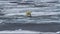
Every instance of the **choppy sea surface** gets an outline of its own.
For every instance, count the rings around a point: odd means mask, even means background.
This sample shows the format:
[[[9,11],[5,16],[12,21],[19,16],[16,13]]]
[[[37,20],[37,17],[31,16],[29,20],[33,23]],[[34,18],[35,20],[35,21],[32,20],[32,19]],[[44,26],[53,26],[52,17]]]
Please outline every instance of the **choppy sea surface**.
[[[4,17],[0,19],[0,23],[4,22],[5,23],[60,23],[60,5],[59,7],[60,4],[53,3],[54,5],[55,6],[46,7],[42,6],[44,7],[28,7],[16,8],[12,7],[14,8],[4,8],[3,13],[4,11],[5,15],[1,17]],[[25,11],[29,11],[28,10],[32,12],[32,17],[26,17],[25,13],[27,12]],[[16,18],[18,19],[13,19],[15,18]],[[10,19],[11,17],[12,19]],[[18,5],[17,4],[17,6],[18,6]],[[15,5],[15,7],[16,7],[16,6]],[[6,17],[8,18],[5,18]],[[10,17],[10,18],[9,19],[9,17]],[[6,19],[3,19],[4,18]]]
[[[57,2],[57,1],[56,2],[48,2],[47,3],[45,2],[43,3],[42,7],[35,7],[33,5],[18,5],[17,3],[10,3],[6,1],[6,2],[4,2],[2,1],[2,2],[0,2],[0,7],[1,9],[0,9],[0,13],[1,15],[0,15],[0,31],[3,31],[4,32],[6,31],[6,32],[9,31],[9,32],[13,30],[13,33],[16,30],[22,29],[22,30],[28,30],[29,33],[30,31],[37,31],[37,32],[40,32],[41,31],[41,32],[57,32],[57,31],[60,31],[60,2]],[[32,17],[28,17],[25,15],[26,14],[26,11],[31,11],[32,12]],[[56,25],[57,23],[58,25]],[[44,6],[44,5],[46,5]],[[48,24],[50,24],[48,25]],[[45,6],[46,6],[46,7]],[[2,14],[3,14],[3,15]],[[52,24],[53,23],[53,24]],[[24,31],[23,32],[24,32]]]

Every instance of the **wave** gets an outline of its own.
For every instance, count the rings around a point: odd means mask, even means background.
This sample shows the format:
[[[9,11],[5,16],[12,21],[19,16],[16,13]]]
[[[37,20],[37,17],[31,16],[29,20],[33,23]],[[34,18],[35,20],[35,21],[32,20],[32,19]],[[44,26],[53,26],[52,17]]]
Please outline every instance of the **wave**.
[[[24,30],[18,29],[20,30],[10,31],[6,30],[8,31],[0,31],[0,33],[18,33],[16,34],[21,33],[29,33],[34,34],[32,33],[39,34],[41,32],[32,31]]]

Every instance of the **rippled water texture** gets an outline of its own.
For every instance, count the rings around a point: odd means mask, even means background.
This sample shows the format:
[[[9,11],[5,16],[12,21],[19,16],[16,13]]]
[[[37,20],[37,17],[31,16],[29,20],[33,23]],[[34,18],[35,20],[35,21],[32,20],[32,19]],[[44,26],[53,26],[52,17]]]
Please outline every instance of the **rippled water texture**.
[[[8,32],[6,31],[12,31],[13,29],[13,33],[16,29],[18,31],[19,30],[20,33],[20,30],[19,29],[21,29],[21,31],[23,30],[34,31],[41,32],[39,31],[44,32],[55,32],[60,31],[60,0],[42,0],[36,1],[38,0],[32,0],[34,1],[36,5],[41,4],[41,6],[39,7],[37,7],[33,5],[20,5],[18,4],[22,1],[18,0],[7,0],[9,1],[5,0],[0,0],[0,31],[6,32],[4,31]],[[32,17],[27,17],[25,13],[27,12],[25,11],[29,11],[28,10],[32,12],[31,15],[32,13]],[[15,3],[10,3],[11,1],[15,1]],[[19,3],[19,1],[20,1],[20,2]],[[17,3],[16,4],[16,2],[17,2]],[[57,24],[58,24],[58,25],[57,26]],[[24,31],[24,32],[25,32],[26,31]]]
[[[6,9],[4,11],[5,15],[4,16],[0,18],[1,24],[2,22],[7,23],[60,23],[60,8],[57,6],[53,6],[51,7],[38,7],[30,8],[32,7],[28,8],[18,8]],[[33,11],[32,12],[32,17],[29,17],[25,16],[26,9],[27,10]],[[57,4],[53,3],[56,5],[59,5]]]

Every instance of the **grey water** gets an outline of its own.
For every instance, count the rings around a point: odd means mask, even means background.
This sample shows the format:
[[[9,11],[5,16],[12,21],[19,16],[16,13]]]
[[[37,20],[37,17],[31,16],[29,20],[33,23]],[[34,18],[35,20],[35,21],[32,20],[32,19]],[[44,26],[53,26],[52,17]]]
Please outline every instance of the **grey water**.
[[[32,5],[32,6],[28,5],[27,6],[24,5],[24,6],[23,5],[19,5],[17,3],[10,3],[6,1],[6,2],[0,2],[0,7],[4,9],[1,9],[2,12],[0,12],[0,13],[3,13],[0,15],[0,31],[4,31],[4,30],[18,30],[18,29],[22,29],[22,30],[33,30],[33,31],[42,31],[42,32],[56,32],[56,31],[60,31],[60,3],[59,0],[58,1],[54,1],[52,2],[52,0],[50,2],[46,0],[48,2],[45,2],[41,0],[41,2],[43,2],[43,5],[46,5],[41,7],[35,7]],[[27,17],[27,16],[25,16],[25,14],[27,10],[32,11],[32,17]],[[45,7],[45,6],[47,6]],[[3,15],[3,14],[5,14]],[[37,24],[39,24],[37,25]],[[48,24],[50,24],[48,25]],[[1,0],[2,1],[2,0]],[[4,0],[3,1],[4,1]],[[40,3],[41,4],[41,3]],[[26,25],[25,25],[26,24]],[[57,25],[58,24],[58,25]],[[44,29],[45,28],[45,29]]]
[[[55,6],[51,7],[43,7],[31,8],[18,8],[6,9],[4,11],[6,15],[4,15],[4,18],[7,16],[7,17],[6,19],[3,19],[1,18],[2,21],[6,23],[38,23],[36,24],[41,23],[52,23],[52,22],[56,23],[60,23],[60,8],[56,7],[58,6]],[[26,17],[25,14],[27,10],[33,11],[32,12],[32,17],[30,18],[31,17]],[[13,18],[19,18],[20,19],[13,19]],[[9,19],[8,17],[9,17],[12,18],[12,19]],[[11,16],[12,14],[14,16]],[[22,16],[23,17],[20,16],[21,14]],[[10,15],[10,16],[9,16],[9,15]]]

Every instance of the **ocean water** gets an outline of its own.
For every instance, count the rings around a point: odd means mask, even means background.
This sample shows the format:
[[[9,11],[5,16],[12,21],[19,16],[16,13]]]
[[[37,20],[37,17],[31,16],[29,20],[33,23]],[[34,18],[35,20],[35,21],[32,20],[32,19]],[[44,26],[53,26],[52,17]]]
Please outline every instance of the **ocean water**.
[[[21,32],[25,32],[26,29],[27,30],[29,31],[27,32],[33,32],[31,31],[36,32],[34,31],[41,32],[39,31],[44,32],[55,32],[60,31],[60,1],[58,0],[53,0],[47,1],[49,0],[42,0],[44,1],[40,0],[42,2],[44,2],[42,4],[39,2],[42,6],[43,5],[42,7],[35,7],[32,5],[19,5],[16,3],[9,3],[9,1],[6,1],[2,0],[4,1],[0,0],[3,2],[0,2],[0,5],[1,9],[0,13],[4,14],[5,15],[0,15],[0,30],[1,32],[5,32],[9,31],[8,32],[12,31],[11,32],[13,31],[14,33],[16,29],[18,32],[18,29],[20,33]],[[28,10],[32,12],[31,15],[32,13],[32,17],[27,17],[26,15],[26,11],[28,11]],[[23,31],[19,30],[20,29],[25,30]],[[38,2],[39,1],[37,1],[37,2]],[[46,6],[46,7],[45,8],[45,6]],[[1,11],[2,11],[2,12],[1,13]],[[48,24],[49,24],[49,25],[48,26]],[[58,24],[58,25],[57,26],[57,24]],[[33,0],[33,1],[34,1],[34,0]],[[36,2],[36,1],[35,1],[35,2]],[[7,30],[7,31],[6,31],[6,30]]]
[[[27,7],[27,8],[12,8],[12,9],[5,9],[3,10],[5,14],[4,17],[2,19],[6,17],[6,19],[2,20],[4,23],[60,23],[60,9],[59,6],[56,6],[56,5],[59,5],[59,4],[55,4],[55,6],[51,6],[51,7],[34,7],[32,8],[32,7]],[[30,17],[26,17],[25,14],[27,10],[31,11],[32,12],[32,17],[30,18]],[[19,18],[19,19],[13,19],[13,18]],[[12,18],[12,19],[9,19],[9,18]],[[7,19],[8,18],[8,19]]]

